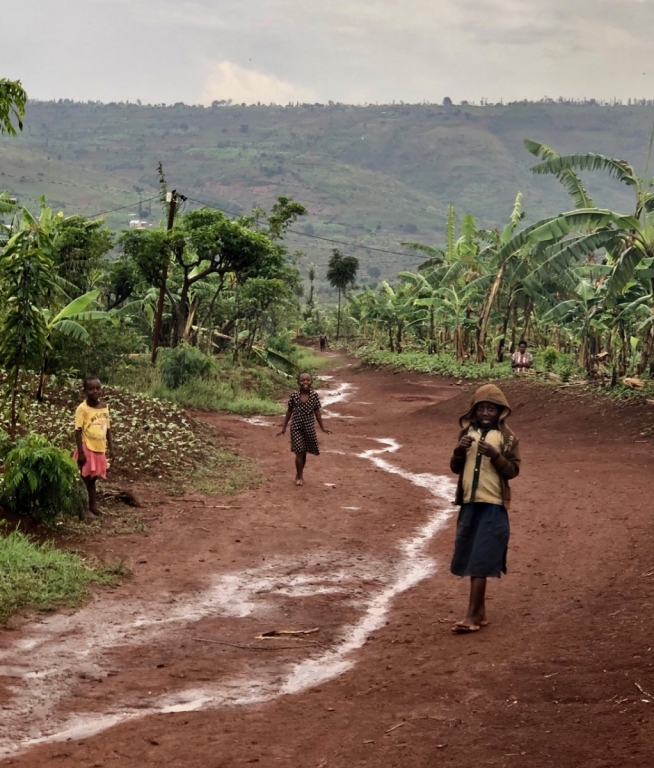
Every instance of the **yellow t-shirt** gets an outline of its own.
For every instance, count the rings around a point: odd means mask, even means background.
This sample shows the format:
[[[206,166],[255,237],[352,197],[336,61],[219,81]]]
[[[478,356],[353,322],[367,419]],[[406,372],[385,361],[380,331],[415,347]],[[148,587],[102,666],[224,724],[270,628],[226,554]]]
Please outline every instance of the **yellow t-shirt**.
[[[501,477],[493,465],[489,457],[480,456],[481,461],[477,466],[478,450],[478,444],[482,434],[478,428],[471,426],[467,434],[473,437],[474,441],[466,453],[466,461],[462,478],[463,494],[463,502],[483,502],[504,505]],[[501,452],[503,445],[503,436],[499,429],[490,429],[484,441]],[[472,498],[476,475],[478,475],[476,489]]]
[[[97,408],[92,408],[85,401],[77,407],[75,418],[75,429],[81,429],[83,443],[90,451],[101,453],[106,453],[107,443],[106,437],[107,431],[110,427],[109,412],[108,406]]]

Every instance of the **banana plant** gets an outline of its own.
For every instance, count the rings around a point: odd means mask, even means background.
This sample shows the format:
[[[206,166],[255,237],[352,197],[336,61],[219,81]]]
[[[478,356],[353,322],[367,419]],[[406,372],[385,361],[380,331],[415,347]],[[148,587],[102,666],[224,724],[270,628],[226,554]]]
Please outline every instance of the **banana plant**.
[[[654,146],[654,130],[653,126],[644,174],[641,178],[627,161],[593,153],[558,156],[553,150],[533,142],[525,142],[529,151],[545,160],[532,168],[535,174],[552,174],[561,180],[578,204],[577,211],[587,213],[588,233],[577,236],[568,247],[575,249],[578,254],[588,255],[598,249],[605,248],[612,261],[614,268],[608,279],[607,290],[609,295],[616,295],[624,289],[631,279],[637,266],[642,260],[654,257],[654,177],[649,178]],[[613,214],[613,221],[594,221],[601,210],[595,208],[580,182],[576,187],[577,171],[602,171],[631,188],[635,196],[635,210],[632,218]],[[570,251],[562,250],[563,257]],[[654,289],[654,276],[651,283]]]
[[[93,290],[71,301],[54,316],[51,310],[47,308],[41,310],[45,321],[46,337],[46,345],[44,351],[36,397],[37,401],[42,401],[51,344],[50,340],[53,332],[57,332],[74,341],[88,342],[89,332],[79,321],[105,321],[111,319],[111,313],[99,310],[89,310],[90,306],[97,301],[100,291]]]
[[[476,348],[477,362],[484,362],[486,355],[486,342],[491,312],[501,287],[506,272],[511,260],[525,258],[525,247],[504,254],[503,258],[497,258],[503,246],[511,240],[519,224],[525,216],[522,204],[522,193],[518,192],[510,217],[499,238],[488,232],[490,245],[480,253],[480,260],[491,262],[493,266],[494,278],[484,298],[480,312]]]

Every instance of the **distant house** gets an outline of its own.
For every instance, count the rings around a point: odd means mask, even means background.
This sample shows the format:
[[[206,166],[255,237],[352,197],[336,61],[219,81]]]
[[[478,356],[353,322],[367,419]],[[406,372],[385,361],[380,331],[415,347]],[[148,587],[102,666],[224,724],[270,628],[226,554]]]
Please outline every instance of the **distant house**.
[[[148,224],[147,222],[142,220],[136,219],[132,219],[129,223],[129,227],[132,228],[139,229],[143,229],[147,228]]]

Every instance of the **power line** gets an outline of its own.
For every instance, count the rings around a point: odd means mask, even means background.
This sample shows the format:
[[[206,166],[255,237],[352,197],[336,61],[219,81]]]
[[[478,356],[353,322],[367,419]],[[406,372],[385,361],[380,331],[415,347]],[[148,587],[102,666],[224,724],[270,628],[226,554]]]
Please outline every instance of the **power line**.
[[[300,236],[332,243],[346,247],[356,248],[405,257],[409,254],[406,252],[399,252],[381,248],[351,243],[295,230],[288,228],[287,232]],[[236,217],[240,215],[234,212],[188,197],[187,200],[211,209],[216,210],[231,216]]]
[[[158,194],[146,199],[141,199],[138,201],[106,211],[87,216],[87,218],[95,218],[107,215],[111,213],[115,212],[129,208],[132,208],[136,205],[149,202],[153,200],[158,199]]]
[[[0,175],[9,178],[17,179],[21,182],[35,182],[45,184],[68,186],[73,186],[79,188],[96,190],[98,188],[88,184],[80,184],[70,181],[56,181],[51,179],[39,178],[31,178],[23,176],[19,176],[3,171]],[[135,203],[90,216],[87,218],[92,218],[128,208],[138,204]],[[148,202],[157,198],[159,196],[155,195],[149,198],[140,200],[140,202]],[[123,190],[117,190],[120,192],[126,192]]]

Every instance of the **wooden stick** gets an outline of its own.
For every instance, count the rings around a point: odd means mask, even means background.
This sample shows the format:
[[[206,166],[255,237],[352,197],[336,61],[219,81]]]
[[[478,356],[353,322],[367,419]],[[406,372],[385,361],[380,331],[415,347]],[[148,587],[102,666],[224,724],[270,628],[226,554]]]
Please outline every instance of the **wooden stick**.
[[[273,630],[261,633],[256,639],[261,640],[275,639],[287,636],[300,636],[314,634],[319,632],[321,628],[313,628],[306,630]]]
[[[402,722],[398,724],[385,731],[385,733],[389,733],[405,725],[405,722]]]
[[[249,651],[275,651],[285,649],[293,649],[305,647],[308,647],[315,644],[311,643],[308,643],[300,645],[288,646],[256,646],[235,644],[206,638],[192,637],[195,641],[221,645]]]

